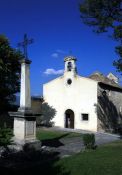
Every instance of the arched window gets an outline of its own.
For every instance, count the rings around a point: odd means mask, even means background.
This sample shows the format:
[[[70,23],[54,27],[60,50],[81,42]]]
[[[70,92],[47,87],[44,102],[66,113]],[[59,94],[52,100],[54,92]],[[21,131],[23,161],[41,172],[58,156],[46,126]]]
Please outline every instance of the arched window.
[[[71,71],[72,67],[72,63],[70,62],[68,62],[67,69],[69,71]]]

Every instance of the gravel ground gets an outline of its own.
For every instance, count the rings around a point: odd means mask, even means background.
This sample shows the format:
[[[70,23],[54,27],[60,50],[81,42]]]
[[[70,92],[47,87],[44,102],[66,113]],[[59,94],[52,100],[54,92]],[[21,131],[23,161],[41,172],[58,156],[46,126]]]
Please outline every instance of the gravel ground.
[[[76,137],[72,138],[62,138],[59,140],[62,144],[62,145],[58,147],[54,147],[46,146],[43,148],[49,151],[55,151],[60,153],[60,157],[64,157],[72,155],[77,153],[83,150],[84,150],[84,146],[83,144],[82,137]],[[119,140],[120,140],[120,136],[115,134],[112,134],[104,133],[97,132],[93,134],[95,134],[96,145],[99,145],[97,146],[104,144],[112,142]],[[67,129],[63,128],[65,129],[54,127],[53,128],[49,128],[47,129],[46,127],[46,130],[57,130],[71,132],[75,132],[83,134],[88,133],[92,133],[92,132],[81,130]]]

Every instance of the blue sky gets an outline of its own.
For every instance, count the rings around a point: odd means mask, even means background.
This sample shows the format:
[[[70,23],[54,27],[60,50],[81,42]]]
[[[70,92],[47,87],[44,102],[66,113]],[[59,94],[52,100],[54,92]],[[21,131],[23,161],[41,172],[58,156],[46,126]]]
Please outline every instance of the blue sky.
[[[17,43],[22,41],[24,33],[27,33],[28,37],[34,39],[34,43],[28,47],[28,53],[29,57],[32,61],[31,68],[31,95],[42,95],[42,88],[44,83],[59,76],[64,68],[64,64],[63,60],[65,55],[74,55],[77,59],[77,65],[78,73],[82,76],[88,76],[94,72],[99,71],[106,75],[110,72],[114,73],[115,75],[119,75],[116,71],[112,64],[113,60],[117,59],[117,56],[114,51],[114,48],[117,43],[109,38],[106,34],[98,35],[92,32],[92,28],[84,25],[80,19],[79,4],[80,0],[0,0],[0,34],[5,34],[9,38],[11,45],[15,48],[17,47]]]

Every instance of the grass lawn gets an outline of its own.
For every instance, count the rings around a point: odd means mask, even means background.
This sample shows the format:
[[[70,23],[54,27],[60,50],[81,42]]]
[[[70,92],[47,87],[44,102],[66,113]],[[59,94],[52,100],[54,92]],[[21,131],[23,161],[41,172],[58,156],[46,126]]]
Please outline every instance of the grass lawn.
[[[53,175],[99,175],[122,175],[122,141],[118,141],[113,143],[112,143],[104,145],[105,146],[97,146],[99,147],[95,150],[91,150],[83,152],[80,153],[70,157],[64,158],[55,162],[52,167],[54,171],[56,168],[56,173],[53,172]],[[49,139],[53,139],[62,137],[67,138],[73,137],[77,137],[81,136],[81,134],[75,133],[70,133],[59,131],[48,131],[42,130],[38,132],[37,131],[37,135],[38,139],[42,140]],[[52,173],[47,171],[46,173],[48,174]],[[59,172],[58,170],[59,168]]]
[[[42,140],[46,140],[60,138],[64,138],[62,137],[66,138],[79,137],[80,137],[83,135],[79,133],[68,132],[60,131],[53,131],[41,129],[40,128],[38,132],[37,130],[37,139]]]
[[[56,166],[64,167],[62,168],[62,172],[58,173],[61,175],[63,174],[72,175],[122,175],[122,141],[118,141],[118,142],[113,143],[98,147],[96,150],[86,151],[76,155],[70,157],[64,158],[58,161],[55,165]]]
[[[72,156],[60,159],[58,153],[54,152],[40,152],[36,151],[28,152],[22,152],[12,155],[14,156],[6,157],[5,159],[1,159],[0,166],[0,173],[8,175],[12,173],[14,175],[22,175],[26,174],[33,175],[83,175],[122,175],[122,141],[118,141],[113,143],[112,143],[101,146],[100,146],[95,150],[89,150],[76,154]],[[47,139],[47,141],[52,139],[53,140],[58,139],[62,137],[64,138],[81,137],[81,134],[58,131],[52,131],[46,130],[40,129],[42,130],[37,131],[37,135],[38,139],[42,140],[42,142]],[[6,163],[2,165],[7,165],[7,168],[1,165],[5,162]],[[13,166],[12,167],[8,166],[13,162]]]

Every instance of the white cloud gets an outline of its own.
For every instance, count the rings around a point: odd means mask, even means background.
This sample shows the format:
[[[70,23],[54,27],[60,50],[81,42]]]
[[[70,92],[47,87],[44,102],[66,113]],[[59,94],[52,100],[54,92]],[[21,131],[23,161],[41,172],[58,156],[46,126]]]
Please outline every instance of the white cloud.
[[[59,75],[63,74],[64,70],[63,69],[59,70],[56,70],[52,68],[48,68],[50,69],[46,69],[44,72],[44,74],[49,75]]]
[[[58,49],[53,53],[51,55],[52,57],[57,58],[61,56],[62,54],[66,54],[66,52],[62,50]]]
[[[62,50],[58,49],[57,48],[56,52],[62,54],[66,54],[66,52]]]
[[[54,52],[51,56],[55,58],[58,58],[59,56],[59,54],[55,52],[55,54]]]

